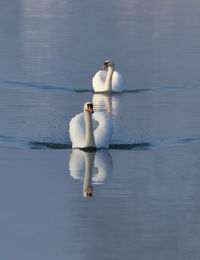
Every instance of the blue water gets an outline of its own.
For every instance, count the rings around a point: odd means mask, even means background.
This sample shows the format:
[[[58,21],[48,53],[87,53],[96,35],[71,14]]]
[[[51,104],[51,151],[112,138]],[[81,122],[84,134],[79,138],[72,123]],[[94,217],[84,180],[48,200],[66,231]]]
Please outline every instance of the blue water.
[[[200,124],[199,120],[200,102],[200,35],[199,31],[200,5],[198,1],[175,0],[171,1],[127,0],[76,1],[60,0],[21,0],[1,2],[0,7],[0,149],[1,182],[0,187],[1,259],[70,259],[74,260],[97,259],[153,259],[200,259],[199,243],[199,176]],[[94,155],[72,150],[68,130],[69,123],[72,117],[83,110],[84,101],[93,101],[95,111],[103,111],[111,117],[114,127],[114,131],[109,150],[97,151]],[[95,94],[92,89],[92,77],[100,69],[107,58],[114,59],[118,71],[122,74],[125,81],[125,91],[121,94]],[[93,196],[85,199],[83,192],[88,185],[93,187]],[[88,162],[91,167],[86,167]]]

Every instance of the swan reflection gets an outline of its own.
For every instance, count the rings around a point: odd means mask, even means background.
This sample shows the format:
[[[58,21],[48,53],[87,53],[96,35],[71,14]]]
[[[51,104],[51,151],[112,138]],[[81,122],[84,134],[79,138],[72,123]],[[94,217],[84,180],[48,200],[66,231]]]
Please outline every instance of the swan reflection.
[[[108,176],[112,174],[112,159],[110,154],[108,150],[98,150],[95,152],[87,152],[77,149],[73,149],[71,154],[70,156],[69,165],[70,175],[75,179],[79,179],[84,182],[83,183],[83,197],[92,196],[93,189],[93,185],[99,184],[103,184],[103,183]]]
[[[103,94],[97,93],[99,94],[93,94],[92,104],[93,103],[95,107],[96,112],[97,111],[103,111],[114,121],[116,121],[119,115],[120,101],[120,95],[114,94],[116,95],[107,94]]]

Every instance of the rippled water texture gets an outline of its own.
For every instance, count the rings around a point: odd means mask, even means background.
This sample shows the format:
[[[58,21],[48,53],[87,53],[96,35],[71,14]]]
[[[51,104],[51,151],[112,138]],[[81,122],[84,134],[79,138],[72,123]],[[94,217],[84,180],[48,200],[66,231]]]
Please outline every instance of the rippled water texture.
[[[153,259],[172,260],[200,259],[199,205],[200,129],[199,115],[200,107],[200,35],[199,31],[200,17],[200,3],[196,0],[170,0],[166,1],[132,0],[71,1],[65,0],[9,0],[0,2],[0,170],[0,228],[0,259],[30,259],[112,260]],[[95,111],[104,111],[112,119],[114,131],[109,149],[86,152],[76,149],[72,149],[68,129],[71,118],[81,112],[86,101],[93,101]],[[123,94],[95,94],[92,89],[92,77],[100,69],[107,58],[114,59],[118,71],[122,74],[125,82]]]

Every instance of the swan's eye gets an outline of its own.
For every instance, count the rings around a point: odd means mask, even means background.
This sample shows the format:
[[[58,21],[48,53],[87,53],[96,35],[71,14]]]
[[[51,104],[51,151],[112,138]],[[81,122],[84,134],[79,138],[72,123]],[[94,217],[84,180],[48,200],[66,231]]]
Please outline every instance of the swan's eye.
[[[93,104],[87,104],[88,109],[89,108],[93,108]]]

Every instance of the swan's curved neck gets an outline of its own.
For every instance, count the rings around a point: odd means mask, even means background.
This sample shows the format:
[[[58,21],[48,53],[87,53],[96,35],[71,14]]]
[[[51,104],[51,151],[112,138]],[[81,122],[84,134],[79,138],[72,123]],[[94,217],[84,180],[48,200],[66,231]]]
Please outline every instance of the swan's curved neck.
[[[94,139],[94,135],[93,131],[92,122],[91,113],[88,111],[84,111],[85,125],[85,131],[86,129],[85,137],[85,147],[96,147]]]
[[[110,66],[109,65],[108,70],[105,82],[105,91],[112,91],[112,77],[114,69],[114,66]]]

